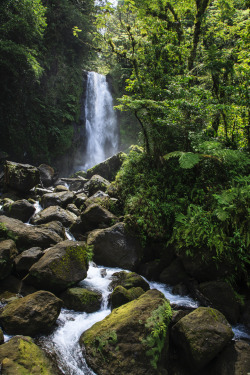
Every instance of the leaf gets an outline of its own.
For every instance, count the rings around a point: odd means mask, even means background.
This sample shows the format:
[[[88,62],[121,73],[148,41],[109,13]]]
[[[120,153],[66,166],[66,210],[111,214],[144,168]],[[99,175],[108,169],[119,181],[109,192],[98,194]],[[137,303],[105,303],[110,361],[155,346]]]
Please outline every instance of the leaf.
[[[200,159],[200,155],[189,152],[187,153],[183,153],[179,159],[180,167],[186,169],[190,169],[194,167],[195,165],[199,163]]]

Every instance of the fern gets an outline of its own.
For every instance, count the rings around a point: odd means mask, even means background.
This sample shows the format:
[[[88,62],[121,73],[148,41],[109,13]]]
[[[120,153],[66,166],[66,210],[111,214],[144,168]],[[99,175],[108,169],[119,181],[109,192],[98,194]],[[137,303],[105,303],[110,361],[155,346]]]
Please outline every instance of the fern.
[[[193,168],[196,164],[198,164],[202,157],[202,155],[190,152],[175,151],[168,154],[167,154],[163,157],[165,160],[169,160],[170,158],[177,157],[179,158],[179,163],[181,168],[185,169],[189,169]]]

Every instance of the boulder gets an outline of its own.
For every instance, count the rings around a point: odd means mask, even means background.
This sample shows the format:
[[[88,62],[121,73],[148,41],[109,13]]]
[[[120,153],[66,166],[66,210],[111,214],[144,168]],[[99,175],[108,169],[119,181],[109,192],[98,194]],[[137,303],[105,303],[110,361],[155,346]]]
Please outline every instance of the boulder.
[[[43,208],[47,208],[51,206],[59,206],[65,208],[66,208],[67,205],[73,202],[74,198],[74,193],[69,191],[64,191],[60,192],[56,192],[44,194],[41,199],[41,204]]]
[[[111,308],[112,310],[140,297],[141,295],[145,293],[145,292],[142,288],[138,287],[127,289],[126,289],[122,286],[117,286],[113,291],[109,297],[110,301]]]
[[[237,341],[231,343],[225,347],[225,349],[220,353],[218,357],[214,362],[209,370],[210,370],[209,374],[218,375],[245,375],[249,374],[250,370],[250,343],[243,341]]]
[[[76,220],[77,216],[70,212],[64,209],[59,206],[51,206],[39,212],[31,218],[31,223],[37,225],[47,223],[51,221],[60,221],[64,226],[68,227],[73,224]]]
[[[40,227],[27,225],[20,221],[16,219],[6,217],[2,215],[0,218],[0,236],[7,238],[9,237],[14,238],[18,248],[28,248],[36,246],[40,247],[43,249],[47,248],[52,245],[61,241],[63,239],[52,230]]]
[[[161,272],[159,278],[162,283],[173,285],[179,284],[179,283],[188,278],[188,277],[184,269],[180,260],[179,259],[175,259],[172,263]]]
[[[87,244],[93,247],[94,256],[94,260],[97,264],[101,264],[105,266],[112,267],[118,267],[131,270],[135,270],[139,263],[143,253],[143,250],[138,239],[134,237],[126,231],[123,223],[118,223],[113,226],[109,228],[96,230],[90,233],[87,240]]]
[[[68,289],[59,296],[63,300],[64,306],[68,308],[68,309],[72,309],[76,311],[80,311],[88,313],[92,313],[99,310],[101,308],[102,298],[102,294],[98,292],[88,290],[84,288],[77,287],[73,288]]]
[[[149,284],[139,275],[137,273],[133,272],[119,271],[121,272],[117,272],[112,275],[112,282],[111,282],[109,287],[112,289],[116,288],[117,286],[121,286],[127,289],[139,287],[143,289],[145,291],[149,290],[150,288]]]
[[[39,172],[40,172],[40,176],[41,182],[44,187],[47,187],[52,186],[55,179],[56,178],[54,169],[50,166],[45,164],[41,164],[38,168]]]
[[[23,192],[27,192],[40,183],[40,175],[39,170],[35,167],[31,165],[26,164],[22,164],[9,161],[6,161],[5,168],[5,185],[9,188]]]
[[[86,245],[84,242],[79,242],[66,240],[46,250],[43,256],[30,268],[29,273],[24,279],[24,281],[38,288],[48,290],[54,292],[61,292],[87,277],[88,262],[87,258]]]
[[[87,178],[91,178],[94,175],[99,175],[106,179],[110,181],[114,180],[116,175],[121,167],[123,162],[126,158],[126,154],[122,152],[120,152],[115,155],[114,155],[102,162],[87,170]]]
[[[86,194],[84,193],[78,193],[80,194],[76,194],[76,198],[75,198],[74,202],[77,207],[77,208],[81,209],[82,206],[86,207],[85,206],[85,202],[87,199],[88,198]]]
[[[14,262],[15,264],[15,269],[17,274],[22,277],[27,274],[31,266],[35,263],[43,256],[43,252],[41,248],[39,247],[33,247],[23,252],[15,258]]]
[[[202,294],[210,301],[210,306],[218,310],[225,315],[227,319],[231,324],[235,324],[238,322],[240,314],[240,305],[232,288],[229,284],[223,281],[212,281],[208,282],[205,282],[199,285],[199,289]]]
[[[0,360],[2,375],[54,375],[57,373],[48,359],[40,348],[34,343],[30,337],[20,336],[15,336],[8,341],[4,344],[0,346]]]
[[[18,252],[14,241],[12,240],[5,240],[0,242],[0,280],[1,280],[7,277],[11,272],[13,264],[14,259],[18,254]]]
[[[89,196],[91,196],[100,190],[105,192],[108,187],[110,184],[111,183],[104,178],[98,175],[93,175],[90,180],[86,183],[84,187],[87,192],[88,190]]]
[[[171,319],[171,309],[169,303],[161,292],[154,290],[149,290],[137,299],[126,304],[114,310],[103,320],[95,324],[89,329],[83,333],[80,339],[80,344],[83,348],[86,361],[95,372],[99,375],[133,374],[140,375],[154,375],[158,373],[157,369],[162,361],[164,361],[167,354],[168,342],[168,326]]]
[[[220,351],[230,342],[234,335],[231,327],[223,315],[218,311],[214,309],[206,307],[200,307],[198,308],[181,319],[172,327],[172,338],[178,349],[179,356],[192,370],[201,370],[213,359],[217,356]]]
[[[77,216],[80,216],[81,212],[80,211],[75,204],[71,203],[72,204],[68,204],[66,208],[67,210],[71,212]]]
[[[20,295],[25,296],[32,293],[36,292],[38,290],[33,287],[29,285],[23,283],[23,281],[13,275],[9,275],[8,277],[1,281],[0,286],[0,302],[4,303],[8,302],[9,298],[10,298],[18,296],[20,297]]]
[[[163,270],[163,268],[161,263],[159,259],[157,259],[152,261],[144,263],[139,266],[139,268],[138,272],[149,280],[158,280],[159,278],[159,276]]]
[[[62,306],[62,301],[53,294],[49,292],[41,290],[22,298],[17,299],[5,306],[0,313],[0,321],[2,326],[6,333],[11,335],[16,334],[20,334],[33,336],[48,331],[54,324],[58,317]]]
[[[82,177],[77,177],[79,178],[61,178],[62,182],[66,183],[69,188],[70,191],[74,191],[75,192],[81,190],[85,188],[85,184],[89,180]]]
[[[51,221],[49,222],[44,224],[40,224],[39,227],[41,228],[45,228],[50,230],[54,232],[59,235],[63,240],[65,236],[65,229],[63,225],[60,221]]]
[[[64,185],[57,185],[54,189],[55,194],[57,192],[67,192],[70,190]]]
[[[91,231],[91,230],[99,228],[105,228],[111,225],[116,223],[118,221],[117,217],[110,212],[108,210],[97,204],[93,204],[89,206],[88,206],[85,211],[81,214],[81,223],[79,226],[78,230],[81,229],[81,232]]]
[[[0,344],[1,346],[4,342],[4,335],[2,330],[0,328]]]
[[[33,204],[31,204],[28,200],[24,199],[20,200],[18,200],[14,202],[6,204],[3,207],[3,214],[6,216],[17,219],[23,222],[28,222],[28,221],[35,212],[35,208]]]

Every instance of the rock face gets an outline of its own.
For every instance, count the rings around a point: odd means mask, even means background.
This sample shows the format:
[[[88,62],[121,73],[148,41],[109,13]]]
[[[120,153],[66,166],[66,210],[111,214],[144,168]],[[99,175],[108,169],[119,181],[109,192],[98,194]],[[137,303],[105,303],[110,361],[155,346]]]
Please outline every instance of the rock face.
[[[94,253],[94,260],[97,264],[101,264],[105,266],[115,267],[119,267],[131,270],[134,270],[139,263],[140,259],[142,255],[143,251],[138,239],[127,233],[123,223],[118,223],[113,226],[109,228],[97,230],[90,233],[87,240],[88,245],[92,245]]]
[[[22,221],[23,222],[27,222],[35,212],[35,207],[25,199],[21,200],[19,200],[14,202],[10,204],[5,204],[3,207],[4,214],[9,217],[11,217]]]
[[[53,231],[45,228],[37,227],[33,227],[26,225],[22,222],[16,219],[9,218],[2,215],[0,218],[0,222],[2,225],[0,228],[0,233],[3,237],[7,237],[11,234],[15,239],[15,241],[18,247],[26,247],[26,249],[35,246],[42,247],[40,248],[44,249],[62,240],[60,236]]]
[[[70,288],[63,292],[60,296],[60,297],[63,301],[65,306],[69,309],[72,309],[76,311],[81,311],[85,312],[90,313],[97,311],[101,308],[102,297],[101,293],[96,292],[92,291],[82,288]]]
[[[20,334],[33,336],[40,333],[48,331],[54,324],[60,312],[62,304],[61,300],[51,293],[46,291],[39,291],[25,297],[15,300],[4,307],[0,315],[0,322],[6,332],[11,335],[16,334]]]
[[[80,281],[86,278],[88,266],[86,247],[84,242],[78,242],[67,240],[60,243],[47,250],[37,263],[36,263],[30,268],[29,273],[24,279],[24,281],[38,288],[48,290],[54,292],[61,292]]]
[[[87,170],[87,178],[91,178],[93,175],[97,174],[110,181],[113,181],[122,164],[126,157],[126,153],[120,152],[119,153],[115,155],[96,165],[90,169]]]
[[[230,285],[223,281],[212,281],[210,282],[206,282],[199,285],[199,289],[202,294],[211,301],[211,306],[217,309],[222,312],[231,324],[236,324],[239,318],[240,312],[240,305],[236,298],[235,294],[233,290]]]
[[[6,240],[0,242],[0,280],[1,280],[7,277],[11,272],[14,258],[18,255],[18,252],[16,248],[15,242],[12,240]]]
[[[90,196],[94,194],[98,191],[100,190],[102,191],[106,191],[106,190],[110,184],[111,183],[104,178],[98,175],[93,175],[89,181],[85,184],[84,188],[88,191],[89,195]]]
[[[16,257],[14,261],[15,265],[16,273],[20,276],[22,277],[27,274],[31,266],[35,263],[42,257],[43,253],[43,251],[38,247],[34,247],[32,248],[22,252],[21,254]]]
[[[34,187],[40,182],[40,175],[39,171],[36,167],[26,164],[21,164],[9,161],[6,161],[5,170],[5,185],[10,188],[23,192],[27,192]]]
[[[157,374],[157,367],[167,352],[168,338],[168,325],[171,318],[171,309],[169,303],[165,298],[162,293],[156,290],[149,290],[139,298],[116,309],[102,321],[95,324],[90,329],[83,333],[80,339],[80,345],[84,348],[86,361],[94,371],[99,375],[123,375],[127,374],[146,375],[153,375]],[[157,331],[163,324],[165,327],[158,336],[153,336],[152,331]]]
[[[31,223],[37,225],[47,223],[51,221],[60,221],[64,226],[68,227],[73,224],[76,220],[77,216],[71,212],[65,210],[59,206],[51,206],[39,212],[32,218]]]
[[[15,336],[6,343],[0,346],[0,359],[2,374],[7,375],[55,375],[56,373],[52,366],[50,362],[41,349],[36,345],[35,345],[30,337],[20,336]]]
[[[191,369],[199,370],[205,367],[230,341],[234,335],[232,331],[231,327],[223,315],[218,311],[211,308],[201,307],[179,320],[172,328],[172,336],[175,343],[179,349],[180,356]]]
[[[73,202],[74,198],[74,194],[72,192],[68,191],[63,191],[61,192],[56,192],[44,194],[41,199],[41,204],[43,208],[46,208],[50,206],[59,206],[65,208],[66,208],[67,205]]]

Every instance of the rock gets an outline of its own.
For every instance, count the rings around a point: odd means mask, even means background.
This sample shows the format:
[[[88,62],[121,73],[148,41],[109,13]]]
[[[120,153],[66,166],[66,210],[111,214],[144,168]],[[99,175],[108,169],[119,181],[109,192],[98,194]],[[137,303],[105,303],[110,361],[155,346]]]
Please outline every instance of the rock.
[[[188,294],[188,290],[187,286],[183,283],[178,283],[180,284],[175,285],[172,290],[172,293],[175,295],[186,296]]]
[[[68,289],[60,295],[60,297],[63,301],[64,305],[69,309],[72,309],[76,311],[80,311],[90,313],[92,313],[99,310],[101,307],[102,298],[102,294],[98,292],[88,290],[83,288],[77,287],[73,288]]]
[[[118,223],[113,226],[109,228],[105,229],[96,230],[90,233],[87,240],[87,244],[93,247],[94,256],[94,260],[97,264],[101,264],[105,266],[112,267],[118,267],[131,270],[133,271],[138,265],[143,254],[143,250],[138,239],[126,232],[125,228],[123,223]]]
[[[77,216],[80,216],[81,212],[80,211],[75,204],[71,203],[73,204],[68,204],[66,208],[67,210],[71,212]]]
[[[42,196],[41,200],[41,204],[43,208],[47,208],[51,206],[59,206],[65,208],[66,208],[67,205],[73,202],[74,198],[74,196],[73,192],[67,191],[61,191],[63,192],[58,192],[48,193]]]
[[[6,238],[10,236],[15,239],[16,245],[20,248],[28,248],[36,246],[40,247],[44,249],[62,240],[60,236],[53,231],[42,227],[29,226],[20,221],[16,219],[6,217],[2,215],[0,218],[0,235]]]
[[[98,175],[93,175],[90,180],[86,183],[84,188],[88,191],[89,195],[90,196],[91,196],[100,190],[105,192],[108,187],[110,184],[110,182]]]
[[[22,164],[9,161],[6,161],[5,168],[5,185],[9,188],[23,192],[27,192],[40,183],[40,174],[37,168],[33,166],[26,164]]]
[[[4,335],[2,330],[0,328],[0,344],[1,346],[4,342]]]
[[[209,282],[205,282],[199,285],[199,289],[202,294],[211,302],[211,306],[219,311],[224,314],[227,319],[231,324],[235,324],[238,322],[240,314],[240,305],[236,298],[235,294],[231,286],[227,283],[223,281],[211,281]]]
[[[249,328],[250,328],[250,300],[246,300],[244,306],[242,310],[242,314],[240,318],[240,322],[244,324]]]
[[[45,251],[44,255],[30,268],[29,273],[24,279],[24,281],[38,288],[48,290],[54,292],[61,292],[87,277],[88,262],[87,258],[86,245],[84,242],[79,242],[67,240],[62,242],[61,242]]]
[[[77,177],[79,178],[61,178],[61,180],[69,186],[69,190],[75,192],[81,190],[85,188],[85,185],[88,180],[82,177]]]
[[[113,291],[110,296],[110,303],[112,311],[115,308],[122,306],[122,305],[127,303],[138,298],[143,294],[146,292],[141,288],[139,287],[134,288],[126,289],[122,286],[117,286]]]
[[[234,335],[232,331],[231,327],[223,315],[218,311],[214,309],[205,307],[200,307],[178,321],[172,328],[172,337],[175,343],[178,348],[179,356],[192,370],[201,370],[229,343]]]
[[[81,209],[82,206],[86,207],[85,206],[85,202],[87,199],[87,195],[84,193],[78,193],[80,194],[76,194],[76,198],[75,198],[74,202],[77,207],[77,208]]]
[[[6,279],[2,280],[0,286],[0,300],[4,303],[10,298],[22,295],[22,297],[35,292],[38,290],[33,287],[23,283],[24,282],[13,275],[9,275]]]
[[[150,288],[149,284],[139,275],[137,273],[133,272],[119,271],[121,272],[117,272],[112,275],[112,281],[109,286],[112,290],[113,289],[120,285],[121,286],[127,289],[139,287],[141,288],[145,291],[149,290]]]
[[[83,333],[80,339],[80,344],[84,349],[85,357],[88,364],[98,375],[114,375],[121,374],[152,375],[157,374],[157,368],[162,361],[164,361],[167,354],[168,342],[168,326],[171,319],[171,309],[169,303],[161,292],[154,290],[149,290],[137,299],[126,304],[116,309],[102,321],[95,324],[89,329]],[[151,333],[155,331],[155,336]]]
[[[41,290],[22,298],[16,300],[10,303],[3,308],[0,314],[0,321],[2,326],[6,333],[11,335],[16,334],[20,334],[33,336],[48,331],[54,324],[58,317],[62,306],[62,301],[53,294],[49,292]]]
[[[149,280],[158,280],[159,278],[159,276],[163,269],[162,270],[162,265],[159,259],[156,259],[156,260],[141,264],[138,270],[139,274],[143,275],[145,277]]]
[[[188,277],[184,269],[180,260],[179,259],[175,259],[171,264],[162,271],[159,277],[160,281],[163,283],[167,284],[174,285],[178,284],[184,280]]]
[[[93,204],[97,204],[107,209],[111,212],[115,214],[120,210],[119,202],[118,199],[114,198],[112,198],[107,194],[100,190],[95,193],[95,194],[88,198],[85,202],[85,206],[87,207]]]
[[[54,191],[55,193],[60,192],[67,192],[70,190],[64,185],[57,185],[54,189]]]
[[[15,264],[15,269],[17,274],[22,277],[27,274],[31,266],[35,263],[43,256],[43,252],[41,248],[37,247],[33,247],[23,252],[15,258],[14,262]]]
[[[34,343],[30,337],[19,336],[15,336],[8,341],[4,344],[0,346],[0,361],[1,365],[2,375],[54,375],[56,374],[55,370],[50,362],[41,349]]]
[[[35,212],[35,208],[33,204],[32,204],[27,200],[25,199],[21,199],[23,200],[18,200],[10,204],[5,204],[3,207],[3,214],[6,216],[20,220],[26,223],[31,217]]]
[[[116,175],[121,167],[123,162],[126,158],[126,154],[122,152],[119,152],[119,153],[115,155],[96,165],[90,169],[87,170],[87,178],[91,178],[94,175],[99,175],[106,179],[110,181],[114,180]]]
[[[39,212],[31,218],[31,223],[37,225],[47,223],[51,221],[60,221],[64,226],[68,227],[73,224],[76,220],[77,216],[70,212],[64,209],[59,206],[51,206]]]
[[[117,217],[110,212],[108,210],[97,204],[93,204],[89,206],[88,206],[85,211],[81,214],[81,221],[80,228],[78,228],[78,231],[83,232],[90,231],[94,229],[101,228],[105,228],[111,225],[116,223],[118,221]]]
[[[45,164],[41,164],[38,168],[39,172],[40,172],[40,176],[41,182],[44,187],[47,187],[52,186],[55,179],[56,178],[54,169],[50,166]]]
[[[18,254],[18,252],[14,241],[12,240],[5,240],[0,242],[0,280],[1,280],[7,277],[11,272],[13,264],[14,259]]]
[[[237,341],[229,344],[225,348],[219,355],[211,367],[209,373],[215,375],[245,375],[249,374],[250,370],[250,344],[244,341]]]
[[[49,230],[54,232],[59,235],[63,240],[65,236],[65,229],[63,225],[60,221],[51,221],[49,222],[44,224],[40,224],[39,227],[41,228],[45,228],[49,229]]]

